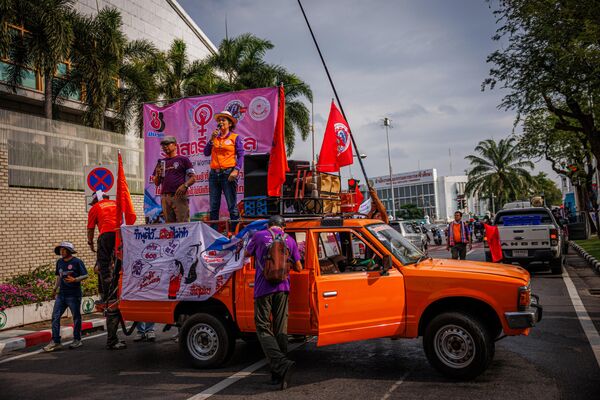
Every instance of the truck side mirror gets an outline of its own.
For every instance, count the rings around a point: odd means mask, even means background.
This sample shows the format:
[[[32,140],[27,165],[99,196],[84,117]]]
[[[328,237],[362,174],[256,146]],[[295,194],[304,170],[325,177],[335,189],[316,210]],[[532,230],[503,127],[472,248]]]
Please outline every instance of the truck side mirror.
[[[384,276],[385,276],[389,275],[388,271],[392,268],[393,265],[392,260],[392,256],[388,254],[384,254],[386,255],[383,255],[383,267],[381,271],[381,275]]]

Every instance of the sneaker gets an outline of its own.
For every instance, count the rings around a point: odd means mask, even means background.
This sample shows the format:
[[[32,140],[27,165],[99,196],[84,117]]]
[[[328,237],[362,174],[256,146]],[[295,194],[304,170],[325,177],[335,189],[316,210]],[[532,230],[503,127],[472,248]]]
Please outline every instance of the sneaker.
[[[62,349],[62,344],[60,343],[50,342],[49,344],[42,348],[46,352],[51,352],[53,351]]]
[[[291,362],[284,374],[281,378],[281,384],[280,388],[281,390],[285,390],[289,387],[291,383],[291,379],[294,372],[295,366],[295,362]]]
[[[82,346],[82,341],[80,340],[75,340],[69,345],[69,349],[74,349]]]
[[[146,333],[146,340],[149,342],[154,342],[156,340],[156,336],[154,331],[150,331]]]
[[[137,332],[133,340],[134,342],[138,342],[146,340],[146,334],[141,332]]]
[[[120,350],[125,349],[127,348],[126,343],[122,342],[119,342],[113,345],[108,345],[106,346],[107,350]]]

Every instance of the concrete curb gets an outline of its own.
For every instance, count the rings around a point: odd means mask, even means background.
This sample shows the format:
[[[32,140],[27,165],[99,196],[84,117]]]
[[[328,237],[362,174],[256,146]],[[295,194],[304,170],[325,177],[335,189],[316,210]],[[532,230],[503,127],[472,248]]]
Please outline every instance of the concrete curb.
[[[589,265],[596,273],[600,274],[600,262],[595,258],[585,251],[583,248],[572,241],[569,241],[569,245],[580,255],[587,261]]]
[[[11,351],[18,350],[44,343],[49,343],[52,338],[51,328],[24,335],[2,340],[0,340],[0,355]],[[104,318],[99,318],[86,321],[82,321],[82,333],[89,330],[102,329],[106,330],[106,322]],[[71,339],[73,336],[73,324],[61,328],[61,340]]]

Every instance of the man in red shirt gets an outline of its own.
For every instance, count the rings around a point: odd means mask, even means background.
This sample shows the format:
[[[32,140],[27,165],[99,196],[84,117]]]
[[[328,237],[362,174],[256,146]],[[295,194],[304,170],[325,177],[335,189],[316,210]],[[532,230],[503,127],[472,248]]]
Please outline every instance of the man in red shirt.
[[[466,223],[462,219],[462,211],[456,211],[454,215],[454,221],[448,225],[447,234],[447,240],[446,249],[451,251],[452,257],[454,259],[466,260],[467,246],[472,250],[472,241],[470,229]]]
[[[107,299],[111,280],[111,264],[112,258],[115,248],[115,235],[118,228],[117,219],[116,202],[109,199],[109,196],[101,191],[97,191],[92,197],[92,201],[88,204],[92,205],[88,215],[87,234],[89,247],[94,252],[96,251],[94,247],[94,234],[96,225],[98,226],[99,234],[97,241],[97,264],[100,274],[101,289],[103,299]]]

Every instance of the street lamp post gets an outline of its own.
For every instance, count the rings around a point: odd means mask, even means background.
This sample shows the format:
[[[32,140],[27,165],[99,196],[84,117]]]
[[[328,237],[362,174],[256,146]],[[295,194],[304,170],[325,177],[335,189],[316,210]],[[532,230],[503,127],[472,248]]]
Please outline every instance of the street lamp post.
[[[395,199],[393,183],[392,178],[392,168],[390,151],[389,134],[389,128],[391,128],[391,119],[384,117],[383,122],[386,132],[387,147],[388,155],[389,176],[390,182],[390,187],[392,203],[391,212],[391,219],[394,220],[395,218]]]

